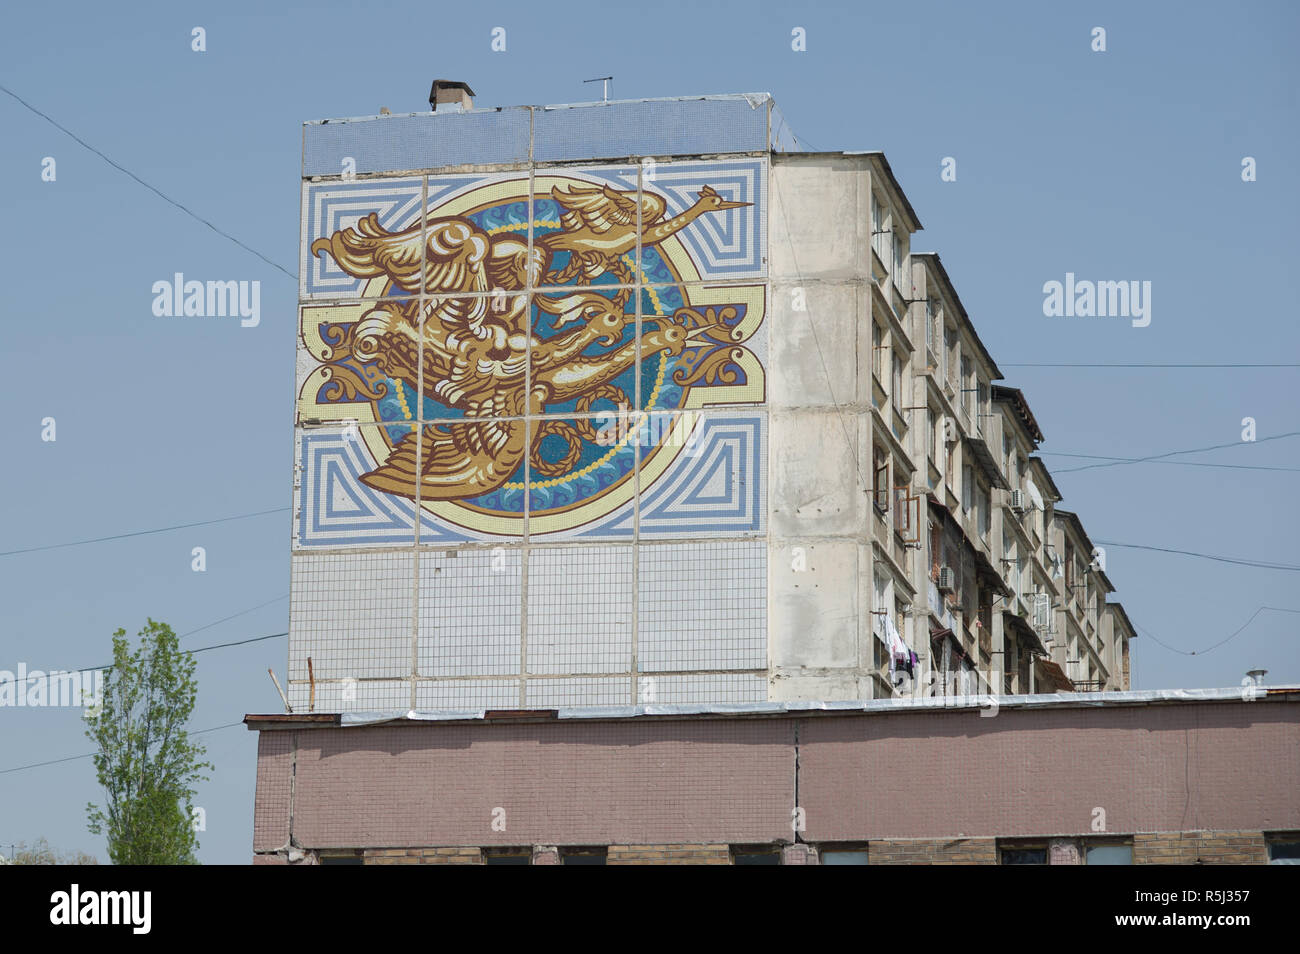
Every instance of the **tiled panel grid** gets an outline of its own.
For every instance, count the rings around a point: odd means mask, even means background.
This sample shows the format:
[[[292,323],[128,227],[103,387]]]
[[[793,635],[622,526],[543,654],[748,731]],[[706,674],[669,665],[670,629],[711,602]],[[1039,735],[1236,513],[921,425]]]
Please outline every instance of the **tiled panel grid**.
[[[755,535],[752,541],[637,546],[472,548],[419,552],[419,624],[412,675],[413,552],[400,539],[416,529],[408,501],[393,497],[400,512],[382,528],[394,540],[347,532],[341,540],[305,540],[299,519],[298,546],[399,546],[403,549],[369,553],[301,553],[295,562],[290,688],[298,705],[306,698],[305,655],[313,655],[318,709],[405,708],[413,682],[417,707],[442,708],[624,704],[636,702],[749,701],[766,697],[765,508],[761,490],[745,483],[742,470],[761,475],[766,471],[766,414],[740,408],[712,410],[695,424],[704,440],[664,474],[654,519],[638,527],[644,536]],[[326,507],[324,522],[371,521],[376,499],[360,500],[355,450],[333,435],[336,445],[316,454],[311,503]],[[758,277],[763,229],[747,232],[701,218],[682,239],[721,277]],[[484,538],[425,517],[419,536],[453,546]],[[607,519],[609,538],[635,541],[638,525],[633,498],[617,528]],[[634,634],[639,623],[644,630],[639,677],[633,677]],[[688,207],[691,196],[679,188],[670,198],[671,211]],[[546,678],[583,673],[621,674],[586,678]],[[766,321],[755,352],[765,358]],[[330,291],[315,286],[308,297],[329,297]],[[586,528],[586,538],[602,539],[599,529]],[[693,472],[674,482],[671,475],[685,468]],[[744,198],[732,182],[727,197]],[[684,671],[701,675],[665,676],[657,673]],[[744,668],[758,673],[707,673]],[[514,678],[527,671],[525,691]],[[576,539],[584,534],[563,532],[558,537]],[[525,574],[530,597],[521,599]]]
[[[527,656],[529,674],[632,673],[633,549],[625,545],[532,549],[529,554]]]
[[[359,699],[343,698],[357,693],[368,680],[409,680],[412,662],[413,552],[409,550],[299,555],[293,562],[290,607],[291,628],[288,675],[294,708],[306,708],[310,695],[308,656],[317,686],[317,703],[326,704],[330,698],[322,694],[323,686],[345,680],[349,683],[337,687],[342,708],[363,708]]]
[[[766,541],[746,542],[707,542],[640,547],[640,574],[638,590],[638,662],[641,673],[725,670],[765,670],[767,666],[766,613]]]
[[[424,677],[517,675],[519,671],[521,638],[521,548],[493,548],[440,551],[422,550],[419,556],[420,596],[419,609],[418,674]]]

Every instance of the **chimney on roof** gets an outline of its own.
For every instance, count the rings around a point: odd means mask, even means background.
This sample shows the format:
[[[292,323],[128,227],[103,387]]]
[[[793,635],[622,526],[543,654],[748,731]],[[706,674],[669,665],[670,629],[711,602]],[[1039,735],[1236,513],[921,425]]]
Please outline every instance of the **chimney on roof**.
[[[437,113],[446,112],[466,112],[472,109],[474,92],[467,83],[451,80],[437,79],[433,81],[429,97],[429,102],[432,110]]]

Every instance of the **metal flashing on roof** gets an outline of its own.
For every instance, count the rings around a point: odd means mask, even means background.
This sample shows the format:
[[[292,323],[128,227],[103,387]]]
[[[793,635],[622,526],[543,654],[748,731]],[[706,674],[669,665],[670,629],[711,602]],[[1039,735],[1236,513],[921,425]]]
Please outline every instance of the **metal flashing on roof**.
[[[711,101],[731,101],[744,100],[751,108],[756,109],[767,103],[774,102],[772,95],[767,92],[752,92],[748,93],[716,94],[702,94],[671,97],[657,97],[555,104],[548,104],[534,107],[546,111],[594,107],[606,107],[646,103],[669,103]]]
[[[1258,688],[1248,700],[1242,687],[1011,695],[978,695],[865,700],[734,703],[572,707],[544,710],[521,710],[518,720],[574,721],[680,717],[776,717],[801,714],[816,715],[889,713],[915,709],[986,709],[995,702],[999,708],[1036,708],[1115,707],[1172,704],[1263,701],[1300,703],[1300,684]],[[295,714],[247,715],[244,720],[250,729],[301,728],[304,724],[333,725],[345,728],[385,723],[452,722],[487,722],[487,710],[397,711],[335,714]]]
[[[552,105],[465,109],[306,122],[303,128],[303,178],[326,178],[342,176],[341,157],[352,159],[352,176],[412,173],[461,167],[624,159],[647,156],[670,157],[760,154],[799,148],[769,93],[747,93]]]

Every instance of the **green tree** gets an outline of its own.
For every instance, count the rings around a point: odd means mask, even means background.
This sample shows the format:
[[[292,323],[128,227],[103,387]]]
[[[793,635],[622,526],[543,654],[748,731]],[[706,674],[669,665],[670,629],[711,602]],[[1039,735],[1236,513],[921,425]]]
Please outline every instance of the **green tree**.
[[[106,807],[87,804],[90,832],[107,836],[109,856],[114,864],[195,864],[198,839],[192,821],[195,786],[213,766],[202,759],[204,746],[191,742],[185,728],[195,705],[197,690],[193,655],[180,649],[178,639],[169,625],[149,620],[139,635],[141,644],[132,653],[124,629],[113,634],[113,663],[105,675],[103,697],[86,711],[86,736],[99,746],[93,760],[106,795]]]
[[[95,857],[80,851],[60,853],[50,846],[45,838],[41,837],[29,846],[25,843],[18,843],[14,848],[13,860],[8,863],[16,865],[98,865]]]

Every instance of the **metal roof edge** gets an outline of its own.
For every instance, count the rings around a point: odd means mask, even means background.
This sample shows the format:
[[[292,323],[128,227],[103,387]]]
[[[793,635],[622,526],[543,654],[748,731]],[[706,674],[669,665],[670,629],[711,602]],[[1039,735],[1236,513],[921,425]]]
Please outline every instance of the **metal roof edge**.
[[[338,714],[312,713],[248,714],[243,721],[251,729],[301,728],[304,724],[345,728],[400,722],[579,721],[619,720],[645,718],[826,716],[851,713],[894,713],[911,710],[980,710],[995,712],[1003,708],[1018,709],[1123,707],[1147,705],[1263,701],[1300,702],[1300,685],[1276,686],[1141,690],[1089,693],[1063,693],[1024,695],[977,695],[899,699],[698,704],[655,704],[616,706],[567,707],[533,710],[424,710],[357,712]]]
[[[334,117],[303,121],[304,126],[350,123],[404,117],[424,117],[435,118],[450,115],[468,115],[516,110],[534,110],[547,111],[576,108],[601,107],[647,103],[745,100],[753,109],[775,101],[770,92],[750,92],[749,93],[705,94],[670,97],[662,97],[555,104],[519,104],[503,106],[479,107],[469,110],[436,113],[432,110],[419,110],[410,112],[348,117]]]

